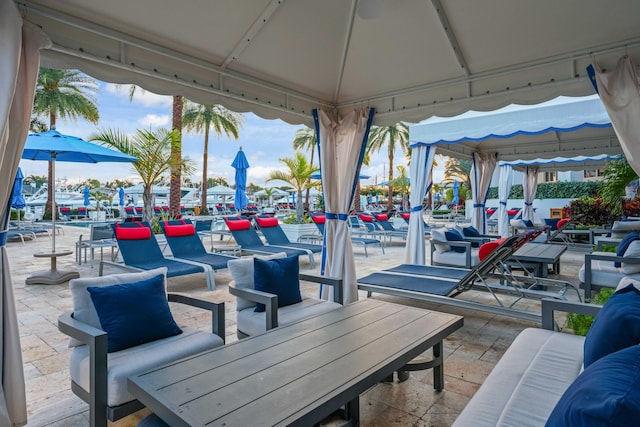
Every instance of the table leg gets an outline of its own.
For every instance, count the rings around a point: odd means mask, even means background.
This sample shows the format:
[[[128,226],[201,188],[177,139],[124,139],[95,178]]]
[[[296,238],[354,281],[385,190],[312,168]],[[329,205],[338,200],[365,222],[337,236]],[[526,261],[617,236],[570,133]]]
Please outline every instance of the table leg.
[[[408,372],[427,369],[433,369],[434,381],[434,389],[437,391],[442,391],[444,387],[444,371],[443,344],[441,340],[432,347],[433,358],[427,361],[411,362],[401,368],[398,372],[398,381],[401,382],[409,378]]]
[[[359,425],[359,396],[346,404],[345,411],[346,418],[349,422],[349,425],[353,425],[355,426]]]

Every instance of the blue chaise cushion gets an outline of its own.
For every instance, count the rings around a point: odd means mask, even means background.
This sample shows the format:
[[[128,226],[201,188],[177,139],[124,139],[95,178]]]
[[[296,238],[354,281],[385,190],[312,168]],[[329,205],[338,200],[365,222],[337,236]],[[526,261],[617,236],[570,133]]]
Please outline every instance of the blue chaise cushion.
[[[167,300],[163,275],[158,275],[146,280],[131,283],[87,288],[99,318],[101,327],[108,335],[108,352],[114,352],[164,338],[183,333],[173,318]]]
[[[546,423],[546,427],[587,426],[629,426],[638,425],[640,418],[640,346],[636,345],[605,356],[588,367],[567,389],[556,405]]]
[[[609,354],[634,345],[640,344],[640,291],[631,284],[626,287],[617,291],[608,299],[595,319],[585,339],[584,348],[584,369],[599,359]]]
[[[290,256],[288,257],[266,260],[258,258],[254,258],[254,289],[265,292],[277,295],[278,299],[278,307],[281,307],[298,303],[302,301],[299,283],[299,265],[298,256]],[[256,304],[255,312],[265,312],[265,304]]]

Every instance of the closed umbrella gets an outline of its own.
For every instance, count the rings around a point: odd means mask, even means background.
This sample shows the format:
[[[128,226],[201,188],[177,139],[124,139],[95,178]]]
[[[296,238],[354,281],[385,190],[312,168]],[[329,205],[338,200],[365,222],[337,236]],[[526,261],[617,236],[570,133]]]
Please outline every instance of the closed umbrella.
[[[20,209],[25,208],[26,204],[25,200],[22,194],[23,188],[23,182],[24,176],[20,168],[18,168],[14,182],[13,190],[12,192],[11,207],[18,210],[17,214],[18,224],[20,223]]]
[[[247,206],[248,202],[246,194],[247,168],[249,168],[249,164],[244,153],[241,146],[236,156],[231,165],[236,170],[235,175],[235,184],[236,184],[234,205],[235,209],[242,210]]]
[[[118,193],[119,199],[119,203],[120,209],[119,216],[122,217],[123,215],[123,208],[125,204],[125,195],[124,188],[122,187],[120,187]]]
[[[86,208],[87,207],[90,205],[90,191],[88,186],[86,184],[83,191],[83,204]]]
[[[54,129],[45,132],[29,134],[24,147],[22,158],[30,160],[44,160],[52,162],[52,176],[48,186],[54,189],[53,193],[52,208],[55,209],[55,161],[90,163],[107,162],[136,162],[137,158],[117,151],[85,141],[77,137],[62,134]],[[37,283],[54,284],[61,283],[79,275],[77,272],[64,272],[56,270],[56,240],[55,225],[56,215],[52,214],[52,252],[46,256],[51,256],[51,270],[43,273],[37,273],[27,278],[26,283],[31,284]],[[64,255],[69,254],[65,251]]]
[[[454,206],[454,208],[457,212],[457,206],[459,203],[459,184],[456,180],[453,185],[453,200],[452,202]]]

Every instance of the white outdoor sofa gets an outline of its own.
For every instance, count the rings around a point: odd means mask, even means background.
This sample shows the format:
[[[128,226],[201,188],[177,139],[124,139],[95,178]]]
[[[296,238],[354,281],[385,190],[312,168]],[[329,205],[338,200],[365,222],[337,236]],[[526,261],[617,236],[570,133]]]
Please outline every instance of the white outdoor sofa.
[[[555,405],[568,387],[582,371],[584,337],[554,331],[554,312],[561,311],[592,315],[596,315],[601,307],[597,305],[542,299],[542,329],[528,328],[520,333],[454,423],[452,427],[477,427],[516,426],[523,427],[544,426]]]

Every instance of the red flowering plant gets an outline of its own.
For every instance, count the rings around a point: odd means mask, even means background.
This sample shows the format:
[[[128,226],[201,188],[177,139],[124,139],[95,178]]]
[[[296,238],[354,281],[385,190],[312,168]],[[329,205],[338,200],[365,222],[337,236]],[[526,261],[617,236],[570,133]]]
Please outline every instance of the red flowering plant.
[[[631,199],[622,199],[622,209],[624,217],[640,217],[640,197],[636,196],[635,198]]]
[[[564,208],[566,215],[570,217],[580,215],[585,215],[580,221],[581,224],[593,227],[598,227],[605,224],[609,224],[616,219],[618,215],[614,213],[616,211],[612,203],[605,201],[602,197],[599,196],[595,197],[582,197],[571,201],[569,205]]]

